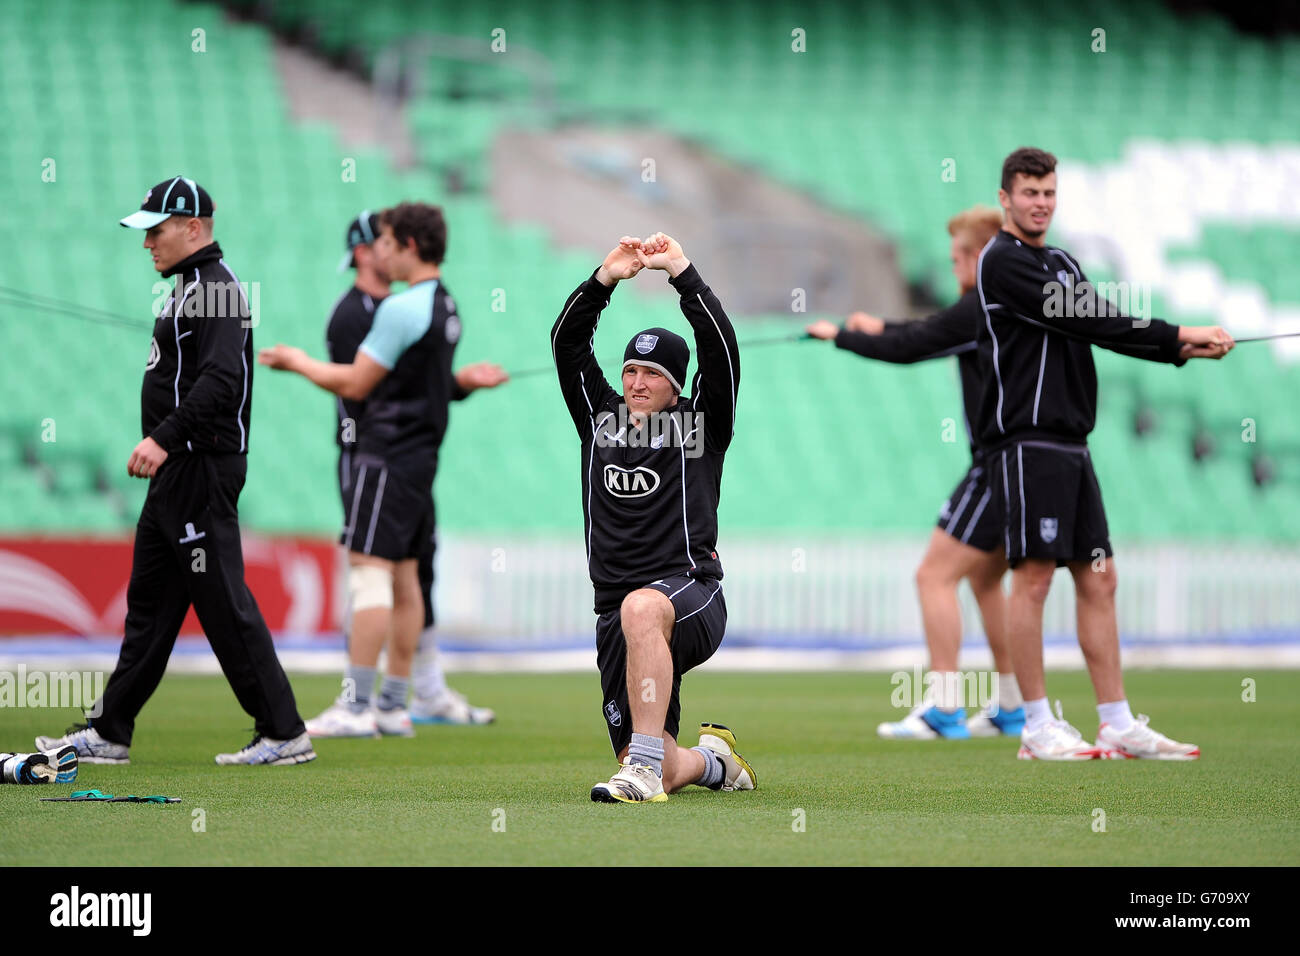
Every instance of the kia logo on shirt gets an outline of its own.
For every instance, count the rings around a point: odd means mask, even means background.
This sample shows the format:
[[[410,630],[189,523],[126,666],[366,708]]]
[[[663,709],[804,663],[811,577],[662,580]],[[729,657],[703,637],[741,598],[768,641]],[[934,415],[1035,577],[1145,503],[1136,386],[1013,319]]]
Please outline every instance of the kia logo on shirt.
[[[623,469],[611,463],[604,466],[604,483],[606,491],[615,497],[626,498],[642,497],[651,494],[659,487],[660,478],[657,473],[647,467],[638,467],[632,470]]]

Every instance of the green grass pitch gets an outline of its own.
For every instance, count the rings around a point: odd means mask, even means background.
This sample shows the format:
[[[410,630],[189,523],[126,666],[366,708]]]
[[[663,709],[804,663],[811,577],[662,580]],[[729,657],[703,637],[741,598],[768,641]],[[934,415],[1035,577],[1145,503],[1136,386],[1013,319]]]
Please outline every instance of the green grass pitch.
[[[759,791],[720,794],[693,787],[662,804],[642,806],[592,804],[588,788],[613,772],[595,675],[456,675],[455,685],[499,713],[492,727],[418,727],[416,739],[318,741],[319,760],[301,767],[216,767],[212,755],[247,743],[250,725],[221,677],[169,676],[139,718],[130,767],[84,765],[74,786],[0,786],[0,865],[603,864],[631,854],[638,864],[1295,865],[1300,862],[1300,671],[1255,671],[1257,702],[1242,702],[1242,672],[1133,672],[1126,678],[1130,699],[1170,736],[1200,743],[1204,757],[1193,763],[1114,761],[1062,764],[1017,761],[1014,741],[886,742],[875,737],[876,722],[902,715],[890,707],[890,678],[882,673],[743,674],[705,671],[684,681],[683,743],[690,744],[701,719],[729,724],[759,776]],[[30,747],[33,734],[61,731],[75,713],[7,708],[0,716],[0,747]],[[1094,704],[1084,673],[1052,674],[1049,689],[1086,737],[1096,731]],[[37,798],[93,787],[116,794],[182,796],[180,805],[44,803]],[[309,716],[327,704],[337,689],[337,678],[295,676],[300,711]],[[1094,832],[1096,809],[1105,811],[1105,832]]]

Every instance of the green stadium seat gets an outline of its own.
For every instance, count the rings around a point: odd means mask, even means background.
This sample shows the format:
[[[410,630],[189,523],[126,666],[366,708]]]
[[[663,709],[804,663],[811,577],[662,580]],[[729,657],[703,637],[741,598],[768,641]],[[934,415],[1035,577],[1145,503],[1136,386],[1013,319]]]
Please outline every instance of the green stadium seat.
[[[5,351],[23,359],[0,421],[0,529],[128,529],[146,488],[124,474],[124,459],[139,438],[138,405],[153,280],[138,242],[113,223],[153,181],[180,168],[205,181],[220,205],[218,237],[242,279],[260,281],[263,318],[256,342],[293,341],[319,354],[327,311],[347,281],[333,272],[342,227],[358,208],[412,195],[443,203],[451,227],[446,279],[461,304],[467,328],[459,360],[490,358],[516,370],[546,364],[545,335],[556,306],[592,265],[589,254],[551,252],[546,228],[504,223],[488,195],[489,149],[502,128],[556,122],[534,106],[530,79],[509,60],[426,59],[426,96],[407,106],[423,169],[400,174],[375,150],[343,149],[331,126],[291,121],[264,27],[228,21],[216,4],[165,6],[209,25],[206,59],[171,41],[167,17],[129,0],[106,0],[77,8],[94,46],[65,35],[37,0],[13,0],[0,15],[0,103],[12,132],[0,145],[0,227],[47,222],[61,258],[21,245],[12,251],[4,284],[140,318],[134,331],[5,307]],[[905,278],[952,297],[944,222],[964,204],[994,201],[985,185],[1006,150],[1034,138],[1074,162],[1115,162],[1131,138],[1294,143],[1300,124],[1300,41],[1253,41],[1214,17],[1179,18],[1154,0],[1108,0],[1092,11],[1060,13],[1070,28],[1044,35],[1030,0],[1005,0],[979,9],[951,0],[931,9],[900,0],[857,7],[830,3],[799,10],[810,52],[790,52],[791,11],[767,0],[741,10],[700,8],[687,35],[661,20],[608,15],[593,23],[588,5],[566,0],[542,8],[514,7],[506,24],[511,48],[537,52],[553,70],[562,115],[653,125],[685,136],[886,231],[897,242]],[[729,458],[724,506],[728,527],[901,530],[928,523],[966,464],[964,444],[939,441],[940,420],[961,415],[953,361],[899,370],[812,348],[746,354],[740,430]],[[1215,366],[1175,370],[1098,354],[1103,399],[1092,441],[1116,536],[1253,535],[1270,541],[1300,538],[1294,483],[1255,489],[1239,420],[1256,418],[1259,450],[1300,448],[1300,373],[1282,368],[1266,346],[1248,346]],[[455,409],[438,490],[448,528],[568,530],[576,513],[576,441],[552,384],[539,375]],[[329,401],[298,380],[257,370],[249,478],[241,504],[250,527],[334,534],[338,523]],[[386,46],[425,31],[486,41],[502,17],[476,5],[370,0],[360,21],[343,0],[235,1],[339,55],[356,48],[370,65]],[[1229,281],[1256,282],[1273,303],[1300,305],[1294,230],[1209,227],[1200,243],[1175,255],[1214,260]],[[635,328],[682,322],[672,301],[621,297],[598,336],[599,355],[609,363]],[[610,78],[624,64],[652,63],[675,76],[679,96],[628,106],[625,87]],[[475,439],[502,426],[519,401],[550,410],[527,447],[504,437],[487,457]],[[1084,101],[1107,128],[1051,112],[1029,118],[988,106],[1046,95]],[[59,423],[57,446],[37,449],[54,473],[53,489],[19,460],[48,417]],[[1133,435],[1134,388],[1161,411],[1158,430],[1143,439]],[[1194,426],[1203,422],[1216,434],[1221,453],[1197,466],[1188,454]],[[790,327],[777,317],[737,316],[742,340]],[[27,181],[43,156],[57,157],[60,181],[43,193]],[[205,120],[179,137],[158,139],[199,103]],[[1109,51],[1102,57],[1087,48],[1093,20],[1107,23]],[[357,189],[335,189],[344,155],[357,159]],[[101,468],[126,512],[93,486]],[[939,162],[958,159],[957,183],[939,181]],[[491,312],[493,289],[507,289],[508,311]],[[453,171],[467,191],[449,197],[444,186]],[[159,52],[147,62],[131,54],[144,41]],[[529,474],[536,497],[518,493],[518,475]],[[834,446],[834,467],[813,467]]]

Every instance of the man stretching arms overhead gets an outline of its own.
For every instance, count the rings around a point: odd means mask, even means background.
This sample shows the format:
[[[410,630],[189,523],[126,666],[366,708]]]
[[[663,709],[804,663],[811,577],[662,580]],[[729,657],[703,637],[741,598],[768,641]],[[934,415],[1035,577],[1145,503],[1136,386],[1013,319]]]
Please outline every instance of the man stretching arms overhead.
[[[755,773],[735,749],[735,738],[725,726],[702,723],[699,747],[678,748],[681,675],[712,657],[723,637],[727,616],[715,543],[723,458],[732,438],[740,369],[734,332],[722,306],[675,241],[660,233],[644,241],[625,236],[593,274],[569,296],[551,332],[552,351],[566,404],[581,439],[582,489],[589,571],[595,590],[597,660],[603,691],[602,710],[621,769],[590,790],[593,802],[666,802],[668,794],[691,784],[726,790],[754,789]],[[615,285],[647,268],[667,271],[695,337],[699,365],[688,397],[681,394],[690,355],[685,339],[664,328],[651,328],[634,336],[625,349],[620,397],[605,380],[592,349],[596,325]]]

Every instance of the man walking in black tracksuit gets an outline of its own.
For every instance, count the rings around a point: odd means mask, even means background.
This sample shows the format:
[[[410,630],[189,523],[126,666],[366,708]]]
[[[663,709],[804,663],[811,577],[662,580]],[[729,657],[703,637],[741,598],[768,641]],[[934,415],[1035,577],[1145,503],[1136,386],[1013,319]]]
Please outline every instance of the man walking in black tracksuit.
[[[593,275],[570,295],[551,332],[552,351],[566,405],[581,438],[582,490],[589,571],[595,590],[597,660],[603,692],[602,714],[621,767],[611,780],[592,787],[591,800],[612,803],[660,802],[689,783],[726,790],[754,788],[754,772],[735,751],[735,737],[722,725],[702,724],[698,748],[678,748],[681,674],[711,658],[722,640],[726,619],[721,566],[716,553],[717,513],[724,456],[732,438],[740,370],[735,334],[720,303],[675,241],[661,233],[644,240],[624,237]],[[634,277],[644,267],[667,271],[695,337],[699,365],[688,396],[681,394],[690,356],[686,340],[666,329],[654,328],[635,335],[625,348],[621,396],[608,385],[592,350],[596,325],[617,281]]]
[[[213,200],[195,181],[177,176],[152,188],[139,211],[122,220],[122,225],[146,230],[145,244],[160,275],[177,278],[174,291],[157,319],[142,386],[142,439],[128,459],[128,474],[151,480],[136,532],[124,638],[118,663],[105,688],[98,715],[61,738],[37,737],[38,749],[73,745],[83,762],[126,764],[136,717],[161,680],[177,635],[191,603],[239,703],[255,720],[255,738],[240,751],[216,756],[218,764],[297,764],[316,758],[257,603],[245,584],[237,504],[246,476],[253,374],[252,318],[243,289],[212,237]]]

